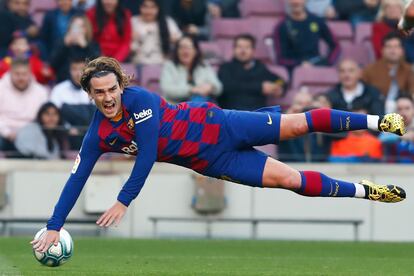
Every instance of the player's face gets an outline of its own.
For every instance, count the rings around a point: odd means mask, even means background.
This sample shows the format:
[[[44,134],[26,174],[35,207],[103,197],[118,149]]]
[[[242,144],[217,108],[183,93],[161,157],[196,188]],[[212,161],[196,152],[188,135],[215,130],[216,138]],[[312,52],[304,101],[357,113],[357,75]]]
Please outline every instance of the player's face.
[[[45,110],[41,116],[41,121],[44,128],[49,129],[53,129],[57,127],[58,125],[59,119],[59,115],[57,109],[53,107],[49,107],[49,108]]]
[[[84,69],[85,65],[85,63],[83,62],[72,62],[70,66],[70,72],[71,78],[76,84],[80,85],[80,81],[83,69]]]
[[[357,64],[356,63],[352,61],[348,60],[344,61],[340,64],[338,72],[340,81],[343,87],[349,89],[354,89],[359,80],[361,73],[359,68]]]
[[[414,116],[414,107],[413,103],[410,100],[402,98],[397,101],[397,113],[398,113],[403,117],[406,124],[409,125],[411,124]]]
[[[250,41],[246,39],[238,39],[238,40],[235,45],[234,51],[234,55],[237,60],[244,63],[252,60],[254,55],[254,49],[251,41]]]
[[[156,4],[153,0],[147,0],[143,1],[140,7],[140,14],[144,20],[148,22],[155,21],[156,21],[159,10],[158,6]]]
[[[104,9],[107,14],[113,14],[115,11],[118,5],[118,0],[102,0],[102,4]]]
[[[114,118],[117,114],[121,112],[121,95],[123,91],[120,86],[114,73],[109,74],[101,77],[93,77],[90,81],[90,91],[89,96],[94,100],[97,107],[102,114],[106,117],[110,119]]]
[[[28,87],[30,83],[31,78],[31,74],[30,67],[28,66],[20,65],[11,68],[10,73],[11,81],[13,85],[17,90],[21,91],[25,91]]]
[[[403,47],[402,49],[401,41],[397,39],[392,39],[388,41],[387,41],[383,47],[382,52],[382,54],[385,60],[391,63],[397,63],[403,58],[404,52]]]

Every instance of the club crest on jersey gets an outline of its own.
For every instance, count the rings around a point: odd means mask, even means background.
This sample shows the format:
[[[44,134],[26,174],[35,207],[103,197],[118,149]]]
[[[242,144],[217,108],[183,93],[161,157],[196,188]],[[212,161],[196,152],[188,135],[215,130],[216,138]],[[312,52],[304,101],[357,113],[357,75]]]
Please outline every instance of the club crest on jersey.
[[[130,118],[127,123],[127,127],[131,130],[134,130],[134,122],[132,118]]]
[[[152,109],[144,109],[144,110],[138,113],[139,114],[135,113],[133,114],[136,121],[135,120],[135,124],[138,124],[151,118],[153,115]]]

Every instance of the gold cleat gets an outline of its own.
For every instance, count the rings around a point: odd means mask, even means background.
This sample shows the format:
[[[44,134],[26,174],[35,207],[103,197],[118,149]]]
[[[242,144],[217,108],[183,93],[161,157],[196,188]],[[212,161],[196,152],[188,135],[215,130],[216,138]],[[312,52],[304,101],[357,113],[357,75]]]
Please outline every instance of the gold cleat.
[[[388,132],[396,134],[400,136],[402,136],[406,133],[404,120],[402,116],[396,113],[391,113],[383,116],[379,124],[379,130],[384,132]]]
[[[359,183],[364,186],[366,193],[366,194],[365,198],[370,200],[382,202],[393,203],[399,202],[405,199],[406,195],[405,191],[401,188],[397,186],[393,185],[378,185],[371,182],[367,180],[363,180]]]

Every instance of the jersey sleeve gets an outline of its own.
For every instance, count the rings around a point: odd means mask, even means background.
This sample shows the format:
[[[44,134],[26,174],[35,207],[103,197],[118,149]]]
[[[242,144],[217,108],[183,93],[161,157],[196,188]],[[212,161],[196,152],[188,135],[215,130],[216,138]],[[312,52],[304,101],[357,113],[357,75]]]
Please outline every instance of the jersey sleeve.
[[[118,196],[117,200],[128,207],[132,200],[136,198],[143,186],[157,157],[157,150],[159,126],[159,104],[160,100],[158,96],[149,92],[141,91],[131,103],[129,108],[130,112],[133,112],[135,128],[135,139],[138,149],[137,157],[130,176],[124,185]]]
[[[91,127],[85,136],[82,146],[73,166],[71,174],[62,191],[59,199],[56,205],[52,216],[47,223],[47,229],[59,231],[65,222],[66,218],[76,202],[96,162],[102,153],[98,145],[99,139],[97,134],[93,127]]]

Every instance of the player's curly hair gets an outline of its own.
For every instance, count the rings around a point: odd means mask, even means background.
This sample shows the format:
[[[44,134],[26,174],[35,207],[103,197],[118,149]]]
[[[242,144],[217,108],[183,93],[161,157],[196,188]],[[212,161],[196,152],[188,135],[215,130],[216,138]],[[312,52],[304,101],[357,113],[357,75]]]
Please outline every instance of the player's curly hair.
[[[121,67],[120,63],[116,59],[109,57],[99,57],[90,61],[89,61],[83,70],[81,77],[80,84],[85,91],[89,93],[90,91],[90,80],[94,77],[102,77],[110,73],[114,73],[116,76],[121,89],[125,88],[129,83],[132,77],[124,72]]]

